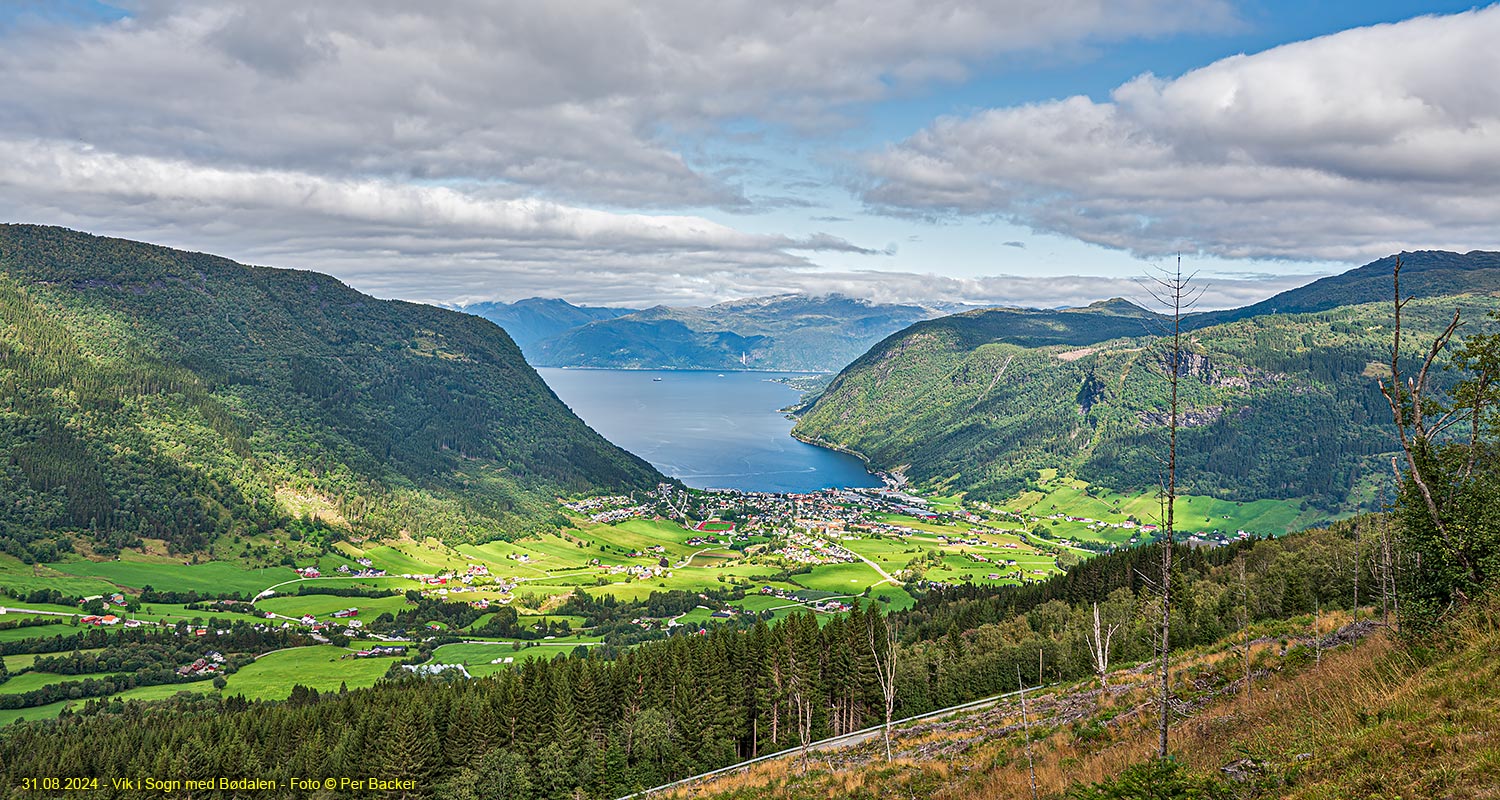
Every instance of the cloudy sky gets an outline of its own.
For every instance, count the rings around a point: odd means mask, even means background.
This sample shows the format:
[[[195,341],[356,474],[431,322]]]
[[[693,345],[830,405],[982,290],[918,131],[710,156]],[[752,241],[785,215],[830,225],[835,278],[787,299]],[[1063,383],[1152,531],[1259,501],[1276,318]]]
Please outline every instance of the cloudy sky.
[[[1141,293],[1133,279],[1178,255],[1204,278],[1206,307],[1238,305],[1402,249],[1500,249],[1500,6],[1385,0],[680,0],[456,1],[152,0],[0,0],[0,221],[46,223],[222,254],[245,262],[322,270],[374,295],[453,304],[544,295],[606,305],[687,304],[790,291],[837,292],[883,300],[1060,305]]]

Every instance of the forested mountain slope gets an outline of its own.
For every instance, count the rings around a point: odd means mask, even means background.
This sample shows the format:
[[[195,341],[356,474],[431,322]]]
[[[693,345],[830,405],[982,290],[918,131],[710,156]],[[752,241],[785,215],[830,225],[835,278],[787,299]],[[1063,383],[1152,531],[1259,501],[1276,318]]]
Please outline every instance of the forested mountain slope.
[[[707,308],[661,306],[572,329],[537,345],[533,362],[541,366],[646,369],[748,369],[837,371],[885,336],[935,314],[919,306],[879,304],[839,295],[815,297],[784,295],[721,303]]]
[[[0,233],[0,546],[22,557],[45,556],[68,534],[84,534],[103,553],[143,537],[165,540],[178,551],[200,548],[222,534],[252,535],[290,526],[314,533],[438,535],[449,539],[489,539],[547,526],[556,519],[556,494],[652,486],[661,478],[649,465],[609,444],[575,417],[542,382],[501,329],[477,317],[423,305],[377,300],[317,273],[245,266],[217,257],[40,226],[6,225]]]
[[[1392,295],[1391,273],[1397,256],[1392,255],[1341,274],[1324,278],[1307,285],[1278,294],[1264,301],[1240,308],[1191,315],[1189,327],[1200,327],[1272,313],[1301,313],[1327,310],[1342,306],[1376,302],[1390,302]],[[1403,296],[1434,297],[1469,293],[1482,294],[1500,292],[1500,252],[1477,251],[1461,254],[1444,251],[1418,251],[1401,253]]]
[[[796,435],[858,451],[881,469],[903,468],[914,481],[931,488],[967,491],[978,497],[1005,497],[1025,487],[1038,469],[1056,467],[1092,483],[1122,491],[1151,489],[1159,477],[1159,434],[1165,402],[1166,353],[1156,337],[1108,335],[1117,322],[1078,313],[1087,322],[1037,333],[1014,324],[1027,318],[1014,312],[982,311],[921,323],[885,341],[841,373],[797,424]],[[1394,448],[1388,410],[1374,379],[1389,352],[1390,307],[1388,302],[1345,307],[1319,313],[1263,315],[1193,331],[1188,342],[1180,464],[1186,492],[1230,499],[1303,498],[1329,511],[1369,492],[1360,481],[1390,467],[1380,456]],[[1500,301],[1485,294],[1415,300],[1408,307],[1407,330],[1416,336],[1436,332],[1459,305],[1472,322],[1469,332],[1485,329],[1484,311],[1500,308]]]

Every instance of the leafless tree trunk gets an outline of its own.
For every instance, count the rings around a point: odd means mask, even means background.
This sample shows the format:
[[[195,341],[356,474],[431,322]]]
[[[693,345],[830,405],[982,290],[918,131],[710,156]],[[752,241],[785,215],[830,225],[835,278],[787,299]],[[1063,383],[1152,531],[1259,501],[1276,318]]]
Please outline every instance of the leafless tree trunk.
[[[1313,625],[1313,643],[1315,651],[1315,665],[1321,666],[1322,639],[1321,638],[1321,601],[1319,601],[1316,607]]]
[[[1030,776],[1030,787],[1033,800],[1037,800],[1038,792],[1031,743],[1028,713],[1026,703],[1026,690],[1022,680],[1019,663],[1016,667],[1022,710],[1023,733],[1025,748]]]
[[[806,773],[811,737],[812,700],[809,696],[809,688],[797,661],[797,645],[795,632],[788,632],[787,640],[789,697],[795,717],[796,729],[801,750],[801,764],[803,772]]]
[[[1251,653],[1249,625],[1249,599],[1248,584],[1244,557],[1242,554],[1238,566],[1238,574],[1242,596],[1242,602],[1239,613],[1239,619],[1243,644],[1242,651],[1244,671],[1244,688],[1245,700],[1248,705],[1251,695]]]
[[[1455,548],[1433,492],[1418,465],[1418,455],[1426,450],[1437,434],[1458,421],[1457,408],[1451,409],[1435,423],[1429,424],[1426,418],[1427,407],[1426,394],[1429,373],[1437,357],[1448,345],[1460,323],[1460,312],[1456,311],[1446,328],[1432,341],[1417,376],[1405,378],[1404,385],[1400,369],[1401,319],[1402,310],[1410,298],[1401,298],[1399,276],[1402,266],[1398,255],[1393,268],[1393,336],[1390,354],[1390,370],[1389,383],[1382,379],[1379,386],[1391,409],[1407,467],[1406,474],[1417,488],[1437,532],[1465,570],[1477,577],[1478,571],[1463,549]]]
[[[1381,519],[1381,534],[1383,586],[1382,608],[1383,620],[1388,626],[1394,619],[1394,628],[1399,635],[1401,624],[1397,575],[1397,568],[1391,534],[1391,525],[1390,514],[1386,513]]]
[[[1359,621],[1359,578],[1362,535],[1365,526],[1359,522],[1355,522],[1353,545],[1353,551],[1351,557],[1352,601],[1352,614],[1354,623]]]
[[[1096,601],[1093,605],[1093,626],[1092,637],[1085,631],[1085,637],[1094,666],[1102,686],[1108,686],[1108,670],[1111,640],[1113,634],[1120,627],[1118,623],[1106,626],[1102,625],[1099,605]]]
[[[877,679],[882,692],[884,703],[884,744],[887,763],[892,760],[891,739],[891,728],[895,697],[895,684],[897,645],[897,638],[895,629],[888,618],[879,614],[878,610],[873,610],[867,618],[871,621],[868,633]],[[874,620],[878,616],[881,620],[881,624],[884,629],[884,642],[878,642]]]
[[[1183,363],[1182,320],[1202,293],[1191,288],[1192,276],[1183,277],[1180,256],[1171,275],[1154,277],[1155,285],[1152,294],[1161,305],[1171,310],[1172,327],[1168,374],[1169,378],[1168,443],[1161,488],[1164,535],[1161,539],[1161,580],[1162,604],[1159,634],[1160,680],[1159,759],[1168,758],[1170,711],[1170,663],[1171,577],[1175,540],[1175,502],[1177,494],[1177,452],[1180,411],[1180,380]]]

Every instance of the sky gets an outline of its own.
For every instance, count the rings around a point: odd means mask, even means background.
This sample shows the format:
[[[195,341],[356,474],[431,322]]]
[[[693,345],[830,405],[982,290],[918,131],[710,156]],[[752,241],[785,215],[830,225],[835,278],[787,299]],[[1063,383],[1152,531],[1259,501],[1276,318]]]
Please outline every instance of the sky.
[[[1205,290],[1202,308],[1239,306],[1401,250],[1500,248],[1500,6],[1437,2],[1294,0],[635,0],[405,2],[0,0],[0,221],[50,224],[219,254],[247,263],[318,270],[376,296],[450,304],[544,296],[603,306],[691,305],[777,293],[841,293],[877,301],[1050,307],[1143,296],[1140,277],[1179,258]]]

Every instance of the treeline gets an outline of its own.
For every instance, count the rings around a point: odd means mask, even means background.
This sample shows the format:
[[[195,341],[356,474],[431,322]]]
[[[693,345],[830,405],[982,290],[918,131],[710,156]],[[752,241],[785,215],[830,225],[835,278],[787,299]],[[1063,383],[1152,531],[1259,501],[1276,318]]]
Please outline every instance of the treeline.
[[[109,649],[152,643],[169,645],[180,640],[190,639],[202,647],[228,653],[244,652],[257,653],[313,643],[304,633],[288,629],[274,628],[243,620],[236,620],[227,628],[209,628],[203,637],[192,634],[196,626],[188,622],[181,622],[168,627],[147,627],[120,629],[86,626],[71,634],[0,641],[0,655],[60,653],[94,649]]]
[[[189,683],[208,679],[213,676],[179,675],[173,666],[152,666],[139,669],[131,673],[87,678],[77,681],[66,681],[47,685],[24,692],[0,693],[0,709],[14,710],[37,707],[61,701],[106,696],[136,688],[177,683]]]
[[[194,682],[233,672],[256,654],[314,642],[302,634],[276,629],[261,629],[240,621],[221,633],[215,629],[202,636],[192,635],[185,626],[168,629],[136,629],[83,637],[95,652],[48,650],[31,650],[37,653],[61,653],[35,658],[30,671],[68,676],[91,675],[83,680],[57,682],[24,692],[0,693],[0,709],[24,709],[61,701],[106,696],[140,687]],[[177,670],[216,650],[226,657],[215,672],[182,674]],[[65,642],[40,640],[55,647]]]
[[[238,602],[249,602],[253,597],[247,593],[237,592],[200,592],[196,590],[182,591],[168,591],[158,590],[148,584],[142,588],[138,600],[144,604],[154,603],[171,604],[196,604],[222,600]]]
[[[175,637],[161,641],[120,643],[99,651],[83,652],[79,651],[49,656],[39,656],[32,662],[31,671],[70,676],[101,673],[127,673],[155,667],[174,668],[191,663],[213,649],[202,644],[198,637]]]
[[[321,595],[354,598],[379,598],[391,596],[397,590],[374,588],[304,584],[299,586],[297,594],[302,596],[311,595]]]

